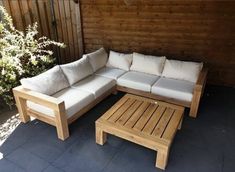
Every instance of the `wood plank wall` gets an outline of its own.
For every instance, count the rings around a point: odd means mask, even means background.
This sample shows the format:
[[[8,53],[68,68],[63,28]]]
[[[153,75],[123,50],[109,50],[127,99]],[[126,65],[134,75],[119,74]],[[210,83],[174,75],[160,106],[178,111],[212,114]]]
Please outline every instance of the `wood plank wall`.
[[[82,33],[81,29],[80,14],[80,10],[79,3],[76,3],[72,0],[0,0],[0,4],[4,6],[12,17],[15,25],[17,29],[21,30],[25,30],[28,25],[37,22],[40,36],[46,36],[51,39],[66,43],[66,49],[59,49],[54,47],[55,56],[57,56],[59,60],[59,63],[65,63],[73,61],[78,59],[82,56],[83,52]]]
[[[210,1],[188,0],[81,0],[81,10],[84,39],[84,46],[87,53],[104,46],[105,48],[123,52],[132,52],[134,51],[147,54],[160,55],[165,55],[169,58],[185,60],[202,61],[210,68],[209,77],[209,82],[214,84],[235,86],[235,1],[218,1],[214,0]]]

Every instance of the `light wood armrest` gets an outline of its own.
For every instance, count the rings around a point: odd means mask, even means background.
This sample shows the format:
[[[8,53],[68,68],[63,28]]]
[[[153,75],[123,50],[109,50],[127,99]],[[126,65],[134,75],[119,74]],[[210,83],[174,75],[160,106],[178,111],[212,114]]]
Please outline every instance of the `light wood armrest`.
[[[203,68],[200,73],[197,81],[195,87],[195,91],[201,91],[204,87],[206,82],[208,70],[208,68],[203,67]]]
[[[54,110],[58,110],[58,107],[65,102],[56,98],[40,93],[26,89],[25,90],[22,86],[18,86],[18,87],[13,88],[14,95],[20,98],[31,101],[38,104],[45,106]]]

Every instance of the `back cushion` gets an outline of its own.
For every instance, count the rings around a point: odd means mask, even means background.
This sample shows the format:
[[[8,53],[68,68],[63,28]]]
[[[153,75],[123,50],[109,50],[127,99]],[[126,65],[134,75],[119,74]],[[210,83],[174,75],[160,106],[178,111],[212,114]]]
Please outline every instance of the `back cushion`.
[[[189,81],[195,83],[197,80],[200,72],[203,66],[203,63],[189,62],[174,60],[166,60],[164,68],[162,75],[163,77],[176,79]]]
[[[112,51],[110,51],[109,57],[108,61],[106,65],[108,67],[118,68],[126,71],[129,71],[132,61],[133,57],[133,54],[125,54]]]
[[[163,56],[155,56],[145,55],[137,53],[133,53],[133,60],[132,65],[130,69],[134,71],[137,71],[146,73],[160,76],[162,72],[164,64],[166,58]]]
[[[100,48],[100,49],[92,53],[84,55],[87,56],[92,67],[94,72],[95,72],[99,69],[105,66],[107,62],[108,56],[108,55],[105,50],[104,48]]]
[[[84,57],[74,62],[67,64],[62,65],[60,66],[64,73],[67,78],[68,81],[70,85],[72,85],[77,82],[90,75],[93,74],[93,70],[91,64],[89,62],[87,57]]]
[[[54,67],[43,73],[31,78],[25,78],[20,80],[21,83],[24,88],[41,93],[48,95],[52,95],[61,90],[70,86],[60,67],[58,65]]]

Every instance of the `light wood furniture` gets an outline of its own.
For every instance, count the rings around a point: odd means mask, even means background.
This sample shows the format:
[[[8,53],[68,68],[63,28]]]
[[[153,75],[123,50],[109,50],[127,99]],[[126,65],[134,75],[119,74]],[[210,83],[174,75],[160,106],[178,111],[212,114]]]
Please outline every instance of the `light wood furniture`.
[[[189,115],[194,118],[196,118],[198,110],[201,97],[203,94],[206,82],[207,77],[208,69],[204,67],[201,71],[200,73],[197,81],[194,88],[192,101],[190,102],[182,101],[175,99],[170,98],[157,95],[151,93],[133,89],[121,86],[117,86],[117,90],[120,91],[137,95],[141,95],[140,96],[154,99],[164,101],[169,103],[186,107],[190,108],[190,110]]]
[[[130,94],[127,94],[122,98],[110,109],[102,116],[96,121],[96,143],[102,145],[106,142],[107,133],[120,137],[127,140],[157,151],[156,167],[163,169],[165,169],[167,163],[169,152],[170,147],[174,137],[177,130],[181,128],[183,117],[184,107],[170,104],[159,101]]]
[[[21,121],[26,124],[30,120],[30,116],[35,117],[35,118],[47,123],[56,127],[57,131],[58,138],[62,140],[64,140],[69,137],[69,132],[68,125],[73,122],[81,116],[88,111],[105,98],[109,95],[116,91],[116,87],[113,87],[92,102],[87,106],[85,107],[69,118],[67,118],[66,114],[64,101],[62,101],[56,98],[43,94],[33,91],[25,89],[21,86],[20,86],[13,89],[14,95],[16,102]],[[49,116],[42,113],[40,113],[29,108],[28,108],[26,104],[27,100],[44,106],[54,110],[55,117]],[[80,96],[78,95],[73,95],[76,96]]]

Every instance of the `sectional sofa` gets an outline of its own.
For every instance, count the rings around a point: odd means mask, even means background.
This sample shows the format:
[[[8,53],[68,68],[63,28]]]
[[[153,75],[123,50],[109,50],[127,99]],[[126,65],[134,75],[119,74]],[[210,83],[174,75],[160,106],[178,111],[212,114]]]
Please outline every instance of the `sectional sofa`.
[[[29,121],[31,116],[50,124],[56,127],[59,140],[64,140],[69,137],[69,132],[68,125],[93,107],[109,95],[117,91],[121,91],[161,100],[191,108],[190,109],[190,116],[196,117],[197,112],[201,96],[203,92],[206,81],[207,69],[203,68],[203,64],[200,63],[170,60],[163,56],[159,57],[140,54],[136,53],[128,54],[119,53],[112,51],[108,55],[103,47],[93,53],[87,54],[77,61],[62,65],[58,65],[47,71],[37,76],[30,78],[25,78],[20,81],[22,85],[13,89],[15,99],[21,119],[21,121],[25,123]]]

